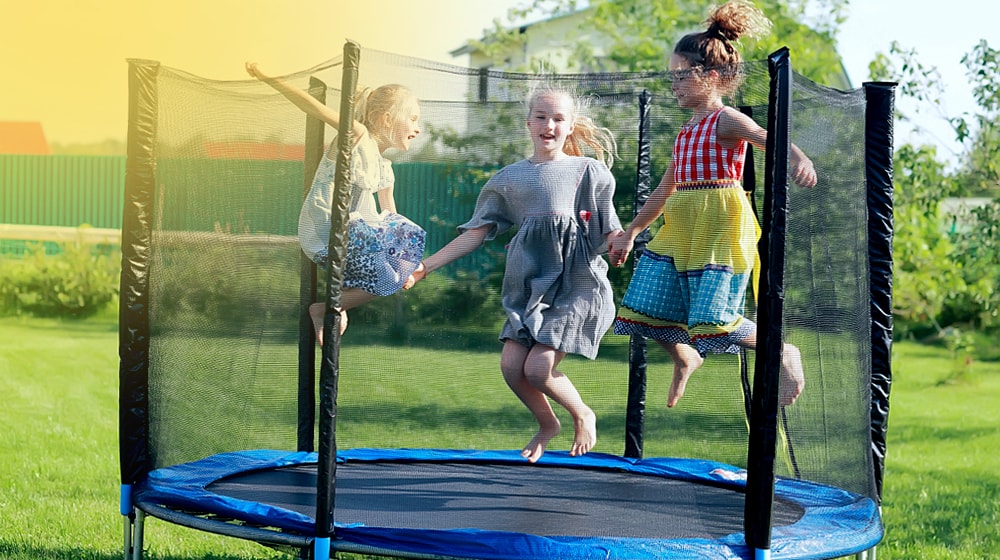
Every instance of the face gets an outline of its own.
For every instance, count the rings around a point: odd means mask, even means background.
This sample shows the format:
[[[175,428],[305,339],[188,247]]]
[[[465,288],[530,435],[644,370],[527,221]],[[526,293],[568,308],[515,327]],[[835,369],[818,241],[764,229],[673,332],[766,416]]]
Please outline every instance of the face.
[[[554,92],[543,94],[535,98],[526,121],[528,130],[533,142],[535,156],[550,159],[562,153],[563,147],[567,138],[574,131],[574,112],[573,101],[567,94]]]
[[[671,85],[671,89],[675,96],[680,107],[685,108],[696,108],[707,103],[708,93],[707,85],[699,69],[692,69],[689,61],[685,57],[672,53],[670,60],[670,71],[674,75]]]
[[[391,147],[405,151],[409,149],[411,142],[420,132],[419,124],[420,110],[418,102],[416,98],[411,97],[402,107],[395,122],[392,125],[390,129],[390,137]]]

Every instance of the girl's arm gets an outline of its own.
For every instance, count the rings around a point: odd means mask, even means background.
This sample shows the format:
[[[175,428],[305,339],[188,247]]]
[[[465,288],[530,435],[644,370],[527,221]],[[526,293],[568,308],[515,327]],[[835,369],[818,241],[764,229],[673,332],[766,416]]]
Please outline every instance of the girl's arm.
[[[734,109],[727,107],[720,117],[717,132],[717,136],[720,143],[727,147],[734,147],[740,140],[744,140],[761,150],[766,150],[767,132],[748,116]],[[792,180],[803,187],[814,187],[817,181],[817,177],[813,162],[795,145],[791,143],[790,172]]]
[[[267,75],[260,70],[256,63],[249,62],[244,65],[249,75],[271,86],[308,115],[323,121],[335,128],[339,128],[339,113],[331,109],[310,95],[305,91],[292,86],[282,79]],[[360,122],[354,121],[352,132],[355,139],[359,138],[366,132],[366,128]]]
[[[410,277],[404,285],[406,290],[435,270],[469,254],[482,245],[491,225],[485,225],[477,228],[466,230],[441,249],[420,263],[417,269]]]
[[[676,189],[673,179],[674,171],[673,162],[671,162],[656,189],[650,194],[640,210],[623,233],[610,239],[608,249],[609,259],[614,266],[622,266],[633,248],[635,238],[661,215],[667,198],[674,193]]]
[[[394,200],[394,185],[377,191],[377,194],[380,211],[388,211],[396,214],[397,212]]]

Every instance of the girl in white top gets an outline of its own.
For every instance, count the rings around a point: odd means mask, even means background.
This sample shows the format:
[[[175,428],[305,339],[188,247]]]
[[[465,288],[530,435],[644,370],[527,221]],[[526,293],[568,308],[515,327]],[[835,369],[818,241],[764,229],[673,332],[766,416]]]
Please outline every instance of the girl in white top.
[[[348,242],[341,301],[341,334],[347,325],[346,311],[380,296],[390,295],[398,291],[418,265],[424,249],[425,231],[397,212],[393,195],[394,176],[390,161],[382,155],[388,148],[407,150],[419,131],[420,109],[416,98],[406,87],[390,83],[374,89],[366,88],[355,95],[357,120],[353,123],[351,161]],[[308,257],[321,266],[327,266],[335,165],[334,154],[336,144],[332,142],[314,174],[313,183],[300,212],[298,233],[301,247]],[[339,127],[339,114],[303,91],[278,78],[266,75],[253,63],[246,63],[246,69],[249,74],[273,87],[306,113],[334,127]],[[322,345],[323,303],[314,303],[309,308],[318,340]]]

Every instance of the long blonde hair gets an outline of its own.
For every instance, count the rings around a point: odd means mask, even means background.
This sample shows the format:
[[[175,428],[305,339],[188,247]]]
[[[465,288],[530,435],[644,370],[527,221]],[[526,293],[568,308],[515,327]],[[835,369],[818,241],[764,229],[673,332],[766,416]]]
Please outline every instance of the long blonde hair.
[[[376,88],[366,87],[359,89],[354,95],[355,111],[355,119],[363,124],[373,138],[377,141],[388,142],[390,132],[382,121],[382,116],[388,114],[393,124],[404,117],[403,112],[408,102],[415,99],[414,93],[406,87],[398,84],[386,84]]]
[[[596,159],[606,164],[609,169],[613,166],[614,159],[617,155],[617,145],[613,133],[607,128],[599,126],[585,113],[589,105],[586,99],[574,95],[566,90],[551,84],[541,84],[534,87],[531,91],[528,98],[528,111],[529,115],[538,99],[545,96],[556,95],[564,96],[572,102],[574,130],[567,138],[562,151],[570,156],[585,156],[584,146],[589,147],[594,153]]]

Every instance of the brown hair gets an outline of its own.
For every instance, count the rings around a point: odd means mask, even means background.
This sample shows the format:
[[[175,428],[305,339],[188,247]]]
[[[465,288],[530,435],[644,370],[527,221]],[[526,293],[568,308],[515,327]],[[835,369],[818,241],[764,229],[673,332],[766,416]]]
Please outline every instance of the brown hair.
[[[758,37],[770,30],[771,23],[762,12],[747,0],[731,0],[713,11],[705,22],[707,29],[702,32],[691,33],[681,38],[674,47],[673,53],[686,59],[692,68],[718,69],[723,76],[735,75],[743,59],[733,43],[743,36]]]

